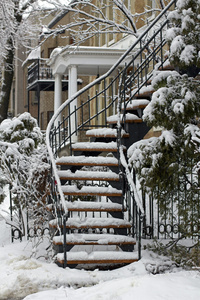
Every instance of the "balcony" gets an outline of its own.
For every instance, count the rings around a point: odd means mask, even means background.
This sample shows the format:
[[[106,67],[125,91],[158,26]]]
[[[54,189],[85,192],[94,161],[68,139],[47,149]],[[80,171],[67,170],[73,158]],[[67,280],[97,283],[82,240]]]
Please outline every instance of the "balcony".
[[[41,59],[38,59],[28,67],[28,71],[27,86],[28,91],[36,90],[38,87],[40,91],[53,91],[54,89],[54,77],[52,73],[52,69],[48,66],[47,67],[46,61],[45,59],[39,60]],[[64,74],[62,82],[63,90],[67,90],[68,88],[68,76]]]

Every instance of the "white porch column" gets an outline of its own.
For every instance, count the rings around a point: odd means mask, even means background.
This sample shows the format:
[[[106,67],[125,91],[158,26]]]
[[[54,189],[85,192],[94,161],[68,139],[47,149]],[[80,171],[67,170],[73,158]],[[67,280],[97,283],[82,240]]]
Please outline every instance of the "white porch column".
[[[69,76],[69,85],[68,90],[69,98],[71,98],[77,91],[77,66],[75,65],[71,65],[68,70]],[[76,128],[76,123],[77,119],[75,116],[75,114],[72,114],[71,119],[70,125],[71,127],[71,132],[74,132]],[[77,109],[77,99],[74,99],[70,105],[70,112],[71,114],[74,110],[76,106]],[[75,142],[77,141],[77,136],[74,134],[72,137],[72,141]]]
[[[61,105],[62,103],[62,75],[60,74],[55,74],[55,80],[54,97],[54,114],[57,110]],[[57,122],[60,121],[61,121],[61,115],[57,118]]]

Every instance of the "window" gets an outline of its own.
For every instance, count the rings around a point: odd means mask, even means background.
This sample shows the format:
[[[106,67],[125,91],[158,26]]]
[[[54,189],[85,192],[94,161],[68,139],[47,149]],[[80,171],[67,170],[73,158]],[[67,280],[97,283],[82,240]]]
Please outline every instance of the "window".
[[[42,112],[41,115],[41,127],[40,125],[42,131],[43,129],[44,131],[44,112]]]
[[[52,52],[55,48],[48,48],[48,57],[49,59]]]
[[[54,114],[54,111],[48,111],[47,114],[47,122],[48,124]]]

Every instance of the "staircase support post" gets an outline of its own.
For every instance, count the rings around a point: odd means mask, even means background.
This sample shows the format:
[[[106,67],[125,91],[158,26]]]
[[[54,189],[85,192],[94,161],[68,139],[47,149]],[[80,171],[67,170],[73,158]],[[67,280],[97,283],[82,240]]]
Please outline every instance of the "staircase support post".
[[[141,234],[142,226],[142,216],[140,210],[138,214],[139,219],[138,232],[139,230],[138,235],[138,258],[140,261],[141,257],[141,242],[142,232]]]
[[[68,70],[69,74],[69,86],[68,91],[69,97],[67,98],[71,98],[77,91],[77,66],[75,65],[71,65]],[[70,120],[70,124],[72,136],[72,142],[76,142],[77,141],[76,130],[76,109],[75,109],[77,106],[77,99],[74,99],[70,104],[70,109],[71,115]]]
[[[66,225],[67,217],[68,216],[64,215],[63,220],[63,245],[64,259],[64,263],[63,267],[66,268],[67,266],[67,247],[66,242],[67,244],[66,237]]]
[[[62,75],[60,74],[55,74],[55,80],[54,97],[54,113],[56,112],[61,105],[62,103]],[[61,115],[58,116],[56,121],[58,122],[60,121],[61,123]]]

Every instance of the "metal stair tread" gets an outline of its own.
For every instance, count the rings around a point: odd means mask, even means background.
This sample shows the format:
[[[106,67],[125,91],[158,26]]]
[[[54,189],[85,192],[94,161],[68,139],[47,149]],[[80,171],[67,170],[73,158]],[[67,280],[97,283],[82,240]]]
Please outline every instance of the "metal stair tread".
[[[117,129],[109,128],[108,128],[104,127],[106,128],[91,129],[86,132],[86,136],[91,137],[106,137],[117,138]],[[129,133],[127,133],[123,130],[122,129],[121,136],[121,137],[125,137],[127,138],[129,137]]]
[[[105,152],[114,151],[112,152],[117,152],[118,149],[117,144],[117,143],[113,141],[108,143],[104,142],[82,142],[76,143],[72,145],[72,150],[75,151],[90,151]],[[126,149],[125,146],[124,149]]]
[[[110,172],[91,171],[82,171],[78,170],[74,173],[69,170],[60,170],[58,171],[58,175],[62,181],[62,179],[69,180],[90,180],[103,181],[107,180],[114,181],[119,181],[119,175],[113,172],[109,171]]]
[[[67,195],[89,195],[95,195],[110,196],[117,195],[115,196],[120,196],[122,195],[122,191],[115,188],[109,187],[88,186],[84,186],[80,189],[78,189],[76,185],[62,185],[61,187],[64,194]]]
[[[163,66],[159,66],[158,69],[159,70],[170,70],[168,71],[173,70],[174,70],[174,68],[170,63],[169,59],[168,59],[164,62]]]
[[[128,112],[125,116],[126,120],[125,118],[126,123],[139,123],[143,122],[143,120],[137,116],[133,114],[129,113]],[[119,119],[118,115],[113,115],[108,117],[107,118],[107,122],[110,124],[116,124],[118,121],[118,117]],[[120,122],[122,122],[123,114],[120,114]]]
[[[131,110],[142,109],[146,107],[150,102],[149,100],[145,99],[134,99],[132,100],[128,102],[127,102],[127,106],[126,103],[124,104],[123,102],[122,107],[123,110],[124,108],[125,104],[126,105],[126,110]]]
[[[68,210],[71,211],[102,211],[100,212],[107,211],[105,212],[112,211],[122,211],[122,205],[117,203],[109,202],[102,202],[84,201],[72,201],[74,202],[67,201],[66,204]]]
[[[125,220],[116,218],[86,218],[82,219],[77,217],[75,218],[68,218],[67,222],[66,223],[66,228],[72,228],[77,229],[82,228],[86,229],[87,228],[129,228],[131,227],[131,223]],[[49,222],[50,226],[54,228],[58,226],[59,224],[58,220],[56,219],[54,219]]]
[[[130,244],[135,245],[136,243],[135,239],[131,237],[123,235],[105,234],[87,234],[77,233],[73,233],[71,234],[67,234],[66,237],[66,244],[81,245],[119,245],[123,244],[130,245]],[[63,241],[64,239],[62,235],[60,236],[54,236],[53,241],[54,245],[63,245]]]
[[[67,264],[82,264],[108,263],[130,263],[134,262],[138,260],[138,254],[134,252],[111,251],[96,251],[89,253],[85,251],[81,251],[79,252],[68,252],[67,255]],[[58,262],[63,263],[64,263],[64,254],[60,253],[61,254],[57,254],[56,258]]]
[[[57,165],[75,165],[80,166],[78,165],[87,166],[118,166],[118,161],[116,158],[112,157],[108,157],[98,156],[99,157],[93,156],[95,157],[89,156],[91,157],[83,156],[64,156],[57,159],[56,162]]]
[[[133,94],[136,93],[135,96],[136,97],[140,97],[151,96],[155,91],[155,90],[152,85],[148,85],[150,86],[143,86],[139,91],[138,93],[138,89],[134,89],[133,92]]]

